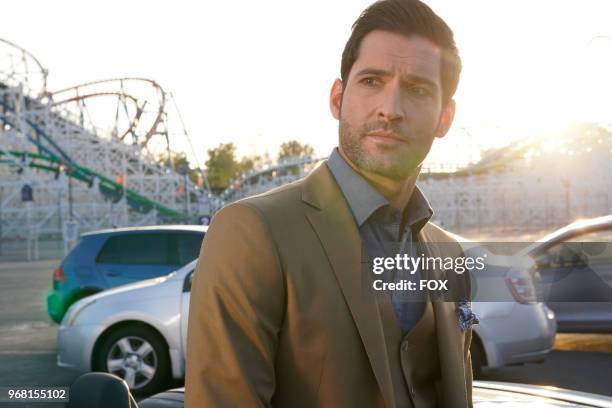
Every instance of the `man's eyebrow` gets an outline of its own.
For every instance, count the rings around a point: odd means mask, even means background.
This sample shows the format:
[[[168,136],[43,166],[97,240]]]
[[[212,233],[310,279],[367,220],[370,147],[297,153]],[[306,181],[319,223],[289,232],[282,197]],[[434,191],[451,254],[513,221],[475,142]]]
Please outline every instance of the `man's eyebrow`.
[[[357,72],[356,76],[374,75],[375,76],[389,76],[392,74],[388,71],[387,71],[380,69],[369,68],[365,68]]]
[[[408,74],[406,75],[402,75],[401,78],[402,82],[416,83],[420,84],[424,84],[434,89],[438,88],[438,84],[432,80],[422,76],[412,74]]]
[[[401,75],[402,82],[419,83],[427,84],[429,86],[433,88],[437,88],[438,84],[431,80],[422,76],[411,74]],[[365,68],[356,73],[356,77],[365,76],[369,75],[383,77],[387,77],[392,75],[391,72],[381,69],[369,68]]]

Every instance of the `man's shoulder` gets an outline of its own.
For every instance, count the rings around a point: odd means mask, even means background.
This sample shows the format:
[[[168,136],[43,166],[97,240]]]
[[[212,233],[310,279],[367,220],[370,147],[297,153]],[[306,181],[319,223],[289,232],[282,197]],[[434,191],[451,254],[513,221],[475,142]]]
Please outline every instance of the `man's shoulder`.
[[[294,206],[301,201],[303,185],[305,178],[303,178],[259,194],[242,199],[235,203],[253,207],[263,212],[266,212],[290,205]]]
[[[275,188],[263,193],[245,198],[235,203],[249,206],[264,214],[286,215],[291,214],[300,214],[311,207],[312,205],[316,206],[319,198],[333,196],[337,193],[333,177],[324,163],[316,167],[306,176],[290,183]],[[314,191],[316,198],[313,198]]]
[[[291,217],[292,214],[296,214],[301,206],[302,187],[304,180],[303,178],[298,180],[257,195],[250,196],[226,205],[216,214],[214,218],[238,217],[241,218],[250,218],[254,217],[268,222],[279,217]]]

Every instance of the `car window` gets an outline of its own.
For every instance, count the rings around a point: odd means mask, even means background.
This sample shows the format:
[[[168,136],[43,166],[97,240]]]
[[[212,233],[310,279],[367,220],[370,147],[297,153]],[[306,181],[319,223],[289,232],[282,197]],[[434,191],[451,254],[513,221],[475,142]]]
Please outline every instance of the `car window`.
[[[199,254],[203,238],[203,234],[176,234],[176,240],[178,259],[179,264],[182,265],[186,264],[197,258]]]
[[[103,264],[131,264],[154,265],[172,265],[169,234],[165,233],[143,233],[141,234],[127,234],[110,237],[104,245],[97,258],[97,262]]]
[[[581,256],[579,245],[573,242],[562,241],[562,242],[557,243],[545,251],[543,255],[539,257],[539,260],[545,268],[571,267],[581,265],[585,261]]]
[[[107,239],[97,257],[96,262],[104,264],[112,264],[121,263],[121,249],[120,236],[115,236]]]
[[[587,260],[589,265],[593,267],[598,266],[608,265],[612,264],[612,230],[606,230],[594,231],[581,235],[572,241],[581,242],[581,251]]]
[[[594,266],[598,264],[609,264],[612,260],[612,230],[589,231],[587,232],[570,238],[566,241],[561,241],[552,246],[544,252],[546,262],[552,267],[572,267],[589,265]]]

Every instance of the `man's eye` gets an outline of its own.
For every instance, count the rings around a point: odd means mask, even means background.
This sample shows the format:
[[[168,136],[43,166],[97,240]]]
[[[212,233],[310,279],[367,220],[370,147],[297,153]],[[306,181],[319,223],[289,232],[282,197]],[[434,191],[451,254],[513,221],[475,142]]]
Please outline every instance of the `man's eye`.
[[[416,86],[410,88],[411,93],[415,94],[415,95],[423,97],[425,96],[429,96],[431,94],[430,90],[425,87]]]
[[[367,86],[373,86],[378,85],[378,81],[376,78],[372,77],[366,77],[361,80],[361,83]]]

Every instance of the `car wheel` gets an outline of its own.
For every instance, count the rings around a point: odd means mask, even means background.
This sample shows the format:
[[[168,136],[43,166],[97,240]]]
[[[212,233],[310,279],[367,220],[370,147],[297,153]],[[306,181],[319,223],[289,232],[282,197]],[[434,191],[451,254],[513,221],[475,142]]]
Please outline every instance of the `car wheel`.
[[[470,349],[472,368],[474,379],[480,375],[482,368],[486,362],[486,358],[483,347],[480,341],[477,337],[474,337],[471,342]]]
[[[151,394],[163,389],[167,383],[170,371],[170,364],[167,345],[157,332],[144,326],[131,326],[121,328],[113,332],[104,340],[97,357],[97,366],[99,370],[116,375],[125,381],[134,394],[141,395]]]

